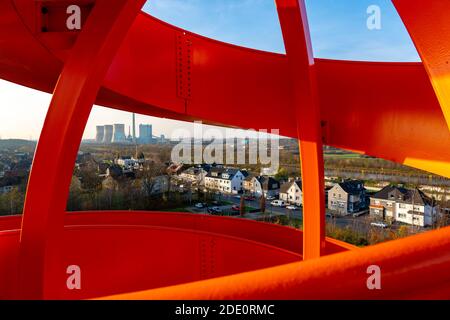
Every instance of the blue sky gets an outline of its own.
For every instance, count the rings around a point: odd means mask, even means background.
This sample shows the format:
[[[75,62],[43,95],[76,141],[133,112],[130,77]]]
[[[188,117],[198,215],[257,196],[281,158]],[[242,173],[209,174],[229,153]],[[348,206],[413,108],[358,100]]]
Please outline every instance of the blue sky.
[[[418,55],[403,24],[390,0],[306,0],[307,9],[315,57],[351,60],[389,61],[419,61]],[[219,40],[262,50],[284,53],[284,49],[281,31],[276,11],[274,0],[148,0],[144,10],[161,19],[178,26],[203,35]],[[378,5],[381,10],[381,15],[382,29],[370,31],[366,25],[368,16],[366,10],[371,5]]]
[[[393,6],[389,0],[306,0],[308,14],[315,57],[350,60],[397,61],[420,61],[407,32]],[[216,39],[252,48],[283,53],[284,49],[280,27],[275,7],[274,0],[149,0],[143,9],[161,19],[194,32]],[[0,80],[1,105],[3,112],[0,121],[0,138],[9,138],[38,139],[51,96]],[[91,138],[95,136],[95,126],[99,124],[124,123],[128,126],[132,118],[128,113],[98,107],[94,107],[83,138]],[[150,117],[137,116],[138,123],[153,123],[155,134],[164,134],[170,138],[173,128],[183,126],[173,121],[159,119]],[[381,9],[382,29],[370,31],[366,26],[367,15],[366,11],[369,5],[378,5]]]

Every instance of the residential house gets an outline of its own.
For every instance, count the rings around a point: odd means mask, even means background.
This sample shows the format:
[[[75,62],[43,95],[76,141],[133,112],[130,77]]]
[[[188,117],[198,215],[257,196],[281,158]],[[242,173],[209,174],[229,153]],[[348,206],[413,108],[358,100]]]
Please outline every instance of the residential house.
[[[135,159],[134,157],[128,156],[121,156],[115,160],[115,163],[123,168],[124,172],[129,171],[139,170],[142,166],[143,162],[141,159]]]
[[[223,193],[236,194],[242,192],[243,188],[243,183],[245,179],[248,175],[248,171],[231,168],[212,168],[210,172],[205,176],[205,188],[212,190],[218,191]]]
[[[185,168],[185,165],[181,163],[182,164],[175,163],[169,162],[171,163],[166,163],[167,167],[166,172],[170,175],[177,175],[182,172]]]
[[[258,176],[256,177],[251,177],[250,181],[247,178],[244,182],[244,190],[256,196],[260,196],[264,195],[265,197],[272,196],[277,196],[280,191],[280,185],[279,181],[271,177],[263,176]]]
[[[302,189],[302,181],[300,180],[293,180],[295,181],[290,181],[285,183],[281,186],[279,199],[291,204],[294,204],[298,206],[301,206],[303,202],[302,203],[303,198]]]
[[[250,174],[244,179],[243,184],[243,191],[246,193],[253,193],[254,191],[253,180],[255,176]]]
[[[183,171],[182,171],[179,177],[183,180],[196,185],[201,186],[199,185],[204,185],[205,181],[204,181],[206,176],[208,172],[201,167],[191,167],[187,169]]]
[[[397,221],[422,227],[432,225],[436,221],[438,214],[438,209],[434,200],[425,195],[423,192],[418,189],[414,189],[412,190],[401,187],[391,186],[387,186],[371,197],[370,202],[370,215],[381,220],[393,221]]]
[[[0,178],[0,194],[8,193],[12,191],[19,186],[22,180],[22,178],[17,176],[11,177],[7,176],[9,177],[6,177]]]
[[[351,180],[336,184],[328,191],[328,209],[333,210],[333,211],[342,215],[346,215],[357,212],[367,208],[367,201],[366,192],[362,181],[354,180]]]
[[[279,195],[280,189],[280,185],[281,185],[279,181],[272,177],[262,177],[262,179],[258,181],[261,186],[261,190],[257,190],[257,194],[264,194],[265,197],[272,196],[270,197],[275,197]]]

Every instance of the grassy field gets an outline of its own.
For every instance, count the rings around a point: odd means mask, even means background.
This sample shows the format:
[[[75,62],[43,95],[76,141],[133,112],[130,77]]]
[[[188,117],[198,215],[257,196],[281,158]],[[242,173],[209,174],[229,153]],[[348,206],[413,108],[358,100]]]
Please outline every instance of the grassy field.
[[[364,156],[359,154],[353,153],[334,153],[332,154],[324,154],[324,157],[330,159],[334,158],[339,159],[352,159],[363,158]]]

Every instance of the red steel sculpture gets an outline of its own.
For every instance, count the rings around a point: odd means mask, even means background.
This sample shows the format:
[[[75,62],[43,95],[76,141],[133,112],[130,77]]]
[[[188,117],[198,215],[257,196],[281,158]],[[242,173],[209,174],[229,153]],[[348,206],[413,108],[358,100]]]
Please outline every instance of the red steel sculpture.
[[[107,298],[114,299],[297,299],[449,298],[450,291],[450,229],[446,228],[362,249],[325,237],[324,178],[322,146],[326,144],[393,161],[450,178],[450,25],[450,2],[446,0],[394,0],[394,4],[412,37],[423,63],[385,63],[326,60],[313,57],[304,0],[276,0],[287,55],[258,51],[219,42],[180,29],[158,20],[141,11],[145,0],[0,0],[0,78],[53,95],[31,169],[23,216],[0,218],[0,298],[51,299]],[[106,107],[149,115],[187,121],[197,119],[209,124],[253,129],[280,128],[280,134],[298,139],[300,144],[304,198],[304,231],[274,225],[223,217],[157,212],[94,212],[66,213],[66,202],[75,159],[93,103]],[[68,31],[66,27],[67,9],[71,5],[79,6],[84,21],[80,30]],[[367,266],[381,266],[383,290],[367,290]],[[69,290],[66,283],[69,265],[79,265],[82,271],[81,290]]]

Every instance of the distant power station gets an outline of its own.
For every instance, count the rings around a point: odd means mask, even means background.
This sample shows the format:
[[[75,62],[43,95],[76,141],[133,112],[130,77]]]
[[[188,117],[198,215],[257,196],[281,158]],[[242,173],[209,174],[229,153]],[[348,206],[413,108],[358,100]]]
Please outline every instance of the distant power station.
[[[136,137],[136,126],[135,115],[133,114],[132,122],[132,126],[128,129],[128,137],[125,132],[125,124],[119,124],[99,126],[96,127],[96,143],[103,144],[146,144],[165,143],[166,141],[165,136],[157,137],[153,136],[153,129],[151,124],[139,124],[139,137]]]
[[[141,124],[139,127],[139,136],[138,143],[143,144],[149,144],[153,143],[152,126],[153,125],[147,125]]]
[[[127,142],[127,138],[125,134],[125,125],[123,124],[114,124],[113,129],[113,136],[112,143],[123,143]]]
[[[104,128],[104,137],[102,141],[100,142],[106,144],[110,144],[112,142],[113,132],[113,126],[111,125],[105,125]]]
[[[105,126],[98,126],[97,125],[96,130],[97,128],[96,133],[97,131],[96,136],[96,142],[100,143],[103,142],[105,134]]]

